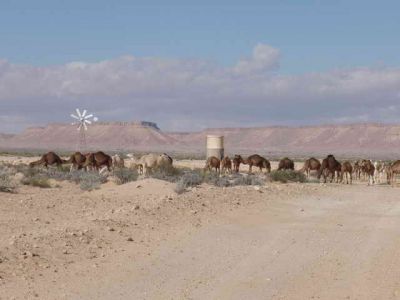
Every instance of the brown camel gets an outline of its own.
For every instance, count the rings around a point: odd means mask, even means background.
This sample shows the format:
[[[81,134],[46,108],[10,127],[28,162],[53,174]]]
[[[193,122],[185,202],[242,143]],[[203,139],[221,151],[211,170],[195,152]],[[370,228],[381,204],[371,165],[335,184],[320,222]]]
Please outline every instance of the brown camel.
[[[282,159],[281,159],[278,166],[278,171],[281,170],[294,170],[294,161],[286,157]]]
[[[398,160],[389,165],[391,166],[387,167],[387,176],[388,184],[391,184],[393,187],[396,183],[396,175],[399,174],[400,174],[400,160]]]
[[[324,159],[323,160],[320,168],[318,174],[318,178],[319,180],[322,174],[324,178],[324,183],[326,183],[326,179],[331,175],[331,179],[330,182],[333,182],[334,176],[335,178],[335,173],[336,173],[340,174],[341,170],[341,164],[336,160],[334,156],[330,154]]]
[[[317,171],[320,169],[321,165],[320,161],[317,159],[313,157],[311,157],[305,161],[304,165],[300,171],[301,172],[305,172],[307,177],[310,177],[310,172],[313,171]]]
[[[206,164],[204,170],[204,171],[209,170],[211,172],[215,167],[215,171],[218,173],[220,173],[220,166],[221,164],[220,159],[214,156],[212,156],[207,159]]]
[[[112,162],[112,158],[108,155],[101,151],[98,152],[85,154],[86,158],[86,160],[83,166],[84,167],[91,167],[97,170],[101,169],[103,167],[107,167],[108,170],[111,171]]]
[[[49,165],[57,165],[57,167],[59,167],[64,163],[66,163],[66,161],[60,158],[56,153],[52,152],[45,153],[47,154],[42,155],[41,159],[30,163],[29,166],[32,167],[42,165],[48,168]]]
[[[234,172],[238,173],[239,171],[239,169],[241,162],[242,159],[240,155],[235,155],[233,159],[232,160]]]
[[[247,164],[249,165],[249,174],[252,173],[252,166],[259,167],[261,172],[264,167],[267,171],[269,174],[271,171],[271,166],[269,161],[263,157],[257,154],[253,154],[246,159],[244,159],[239,155],[235,155],[234,162],[235,166],[235,170],[239,170],[240,163]]]
[[[344,161],[341,167],[341,181],[342,183],[345,175],[346,180],[346,184],[352,184],[352,178],[353,168],[350,162],[348,161]]]
[[[363,173],[367,176],[368,176],[368,185],[372,183],[373,184],[375,184],[374,174],[375,172],[375,167],[371,161],[369,160],[363,160],[361,164],[361,169]]]
[[[361,180],[361,163],[360,161],[356,161],[354,164],[354,168],[353,169],[355,176],[355,178],[359,180],[360,178]]]
[[[80,152],[76,152],[70,156],[69,160],[66,161],[66,163],[71,163],[71,170],[75,168],[75,169],[79,170],[83,168],[87,157]]]
[[[232,173],[232,163],[231,159],[227,156],[221,160],[221,161],[220,165],[222,173],[227,173],[225,172]]]

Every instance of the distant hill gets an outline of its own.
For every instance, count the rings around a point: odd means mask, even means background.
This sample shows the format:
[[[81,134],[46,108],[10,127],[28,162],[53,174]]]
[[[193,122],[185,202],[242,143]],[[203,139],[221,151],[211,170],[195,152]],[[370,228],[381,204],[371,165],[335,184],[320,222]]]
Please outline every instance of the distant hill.
[[[89,149],[117,150],[156,151],[160,152],[169,151],[187,153],[205,153],[205,139],[207,134],[220,134],[225,136],[225,150],[228,154],[241,153],[245,154],[258,153],[276,155],[324,155],[328,153],[351,156],[364,155],[377,157],[400,158],[400,125],[374,124],[370,123],[362,124],[289,127],[278,126],[254,128],[231,128],[209,129],[199,132],[162,132],[155,123],[141,123],[111,122],[109,123],[98,123],[90,127],[87,133],[87,144]],[[35,127],[29,128],[17,135],[0,135],[1,149],[40,149],[47,150],[54,149],[73,150],[77,147],[78,132],[66,124],[51,124],[45,127]]]

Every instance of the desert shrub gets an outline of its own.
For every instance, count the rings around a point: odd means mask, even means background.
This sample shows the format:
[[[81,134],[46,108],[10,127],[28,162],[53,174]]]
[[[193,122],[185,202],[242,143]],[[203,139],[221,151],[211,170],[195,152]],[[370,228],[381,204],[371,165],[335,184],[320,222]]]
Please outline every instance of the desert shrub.
[[[186,171],[178,181],[175,190],[178,193],[183,193],[187,188],[199,185],[205,183],[219,187],[245,186],[248,185],[264,185],[266,181],[266,177],[255,175],[248,175],[238,174],[224,175],[220,176],[220,175],[214,172],[203,172],[200,170],[196,170],[192,171]]]
[[[36,175],[24,177],[21,181],[22,184],[27,185],[43,188],[50,188],[51,186],[50,181],[49,183],[49,178],[43,175],[37,174]]]
[[[172,166],[167,166],[169,167],[159,168],[153,171],[149,176],[152,178],[154,178],[174,183],[179,181],[181,177],[182,176],[186,173],[192,171],[189,169],[176,168]]]
[[[302,173],[297,171],[289,170],[275,170],[270,173],[270,177],[272,181],[276,181],[284,183],[291,182],[306,182],[306,176]]]
[[[258,175],[252,175],[234,174],[233,176],[232,174],[231,185],[234,186],[244,186],[248,185],[257,186],[265,185],[266,180],[265,178]]]
[[[232,184],[228,177],[224,176],[220,177],[218,176],[214,178],[213,177],[212,184],[219,187],[228,187],[232,185]]]
[[[101,184],[107,181],[107,177],[102,175],[97,172],[86,172],[76,171],[79,173],[75,180],[80,183],[80,187],[82,190],[89,191],[100,188]]]
[[[200,173],[199,171],[187,171],[183,173],[183,174],[177,182],[175,188],[175,192],[179,194],[183,193],[188,187],[193,187],[199,185],[203,182],[203,178]]]
[[[74,170],[70,172],[68,176],[69,176],[69,178],[68,180],[73,182],[77,184],[81,182],[83,176],[84,178],[86,171],[84,170]]]
[[[47,177],[54,179],[58,181],[69,180],[71,179],[71,175],[68,168],[62,167],[64,168],[52,168],[45,170],[42,171],[42,174],[46,174]]]
[[[11,174],[8,171],[8,170],[1,168],[0,171],[0,192],[12,193],[16,193],[17,188],[17,184],[10,178]]]
[[[117,183],[120,184],[124,184],[132,181],[136,181],[139,175],[136,169],[124,168],[116,168],[114,171],[114,175],[117,179]]]
[[[228,176],[218,176],[220,175],[214,172],[208,172],[203,174],[203,182],[216,186],[221,187],[226,187],[231,186],[231,181],[230,181]]]

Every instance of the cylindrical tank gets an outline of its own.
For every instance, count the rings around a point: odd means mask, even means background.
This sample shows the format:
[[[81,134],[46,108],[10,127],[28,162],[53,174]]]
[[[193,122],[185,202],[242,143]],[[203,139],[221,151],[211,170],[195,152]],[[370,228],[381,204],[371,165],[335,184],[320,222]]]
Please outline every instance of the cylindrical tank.
[[[207,155],[206,153],[207,158],[214,156],[220,159],[224,158],[224,138],[223,136],[215,135],[207,135],[207,141],[206,145],[207,151]]]

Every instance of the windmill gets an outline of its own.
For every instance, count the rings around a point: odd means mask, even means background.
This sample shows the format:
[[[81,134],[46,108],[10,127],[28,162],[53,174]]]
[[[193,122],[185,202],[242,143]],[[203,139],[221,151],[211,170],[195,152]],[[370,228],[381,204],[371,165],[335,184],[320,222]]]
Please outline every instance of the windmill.
[[[86,150],[86,132],[88,129],[88,125],[91,125],[93,121],[94,122],[98,121],[98,119],[96,116],[95,118],[93,114],[87,114],[87,110],[86,109],[81,112],[77,107],[76,111],[76,115],[74,114],[69,115],[74,119],[75,119],[72,125],[77,126],[77,130],[79,131],[79,139],[77,147],[79,151],[83,151]]]

